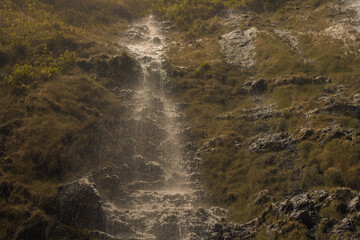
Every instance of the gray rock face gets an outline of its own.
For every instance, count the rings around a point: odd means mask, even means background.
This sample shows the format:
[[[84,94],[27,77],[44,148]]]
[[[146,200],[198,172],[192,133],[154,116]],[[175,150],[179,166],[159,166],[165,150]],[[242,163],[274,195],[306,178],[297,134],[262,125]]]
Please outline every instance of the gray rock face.
[[[315,239],[314,230],[322,231],[322,233],[328,240],[335,236],[335,239],[343,239],[345,234],[349,234],[354,239],[358,239],[359,235],[356,231],[356,229],[359,225],[358,219],[360,215],[359,211],[354,209],[354,206],[358,200],[358,196],[354,198],[354,193],[345,188],[340,188],[330,192],[323,190],[315,190],[288,198],[284,201],[273,204],[265,211],[259,220],[256,225],[256,229],[263,228],[265,227],[268,231],[268,233],[283,234],[281,225],[290,221],[296,221],[306,226],[308,236]],[[343,203],[349,207],[342,213],[345,217],[340,220],[321,218],[321,210],[328,207],[334,203],[336,204]],[[320,225],[323,226],[322,230],[318,230]],[[269,223],[266,219],[272,219]]]
[[[314,114],[320,114],[339,115],[343,115],[353,117],[359,119],[360,119],[360,105],[357,101],[353,101],[342,94],[340,93],[335,95],[329,96],[323,96],[315,100],[322,104],[322,108],[317,108],[307,113],[310,116]]]
[[[292,136],[287,133],[283,132],[279,133],[271,134],[265,134],[264,137],[259,138],[255,138],[255,139],[251,145],[250,148],[251,151],[259,152],[272,151],[281,151],[286,150],[291,151],[295,151],[296,147],[296,142],[292,137]]]
[[[336,126],[332,127],[319,129],[304,128],[300,130],[300,136],[298,140],[302,141],[307,139],[311,139],[321,143],[325,143],[332,140],[332,139],[339,138],[344,138],[353,141],[356,137],[360,135],[358,131],[351,129],[346,129]]]
[[[248,29],[244,31],[236,30],[221,36],[220,45],[221,45],[221,49],[224,53],[226,57],[228,62],[232,64],[237,65],[243,68],[250,68],[254,67],[256,63],[255,58],[255,42],[257,33],[259,32],[257,28],[253,27]]]
[[[358,195],[357,197],[353,198],[349,203],[347,207],[347,210],[350,212],[360,211],[360,199]]]
[[[105,213],[102,208],[102,200],[100,195],[94,185],[89,182],[87,178],[84,178],[64,186],[59,189],[57,198],[58,210],[58,217],[61,222],[67,225],[82,229],[98,230],[105,231],[106,229],[106,218]]]

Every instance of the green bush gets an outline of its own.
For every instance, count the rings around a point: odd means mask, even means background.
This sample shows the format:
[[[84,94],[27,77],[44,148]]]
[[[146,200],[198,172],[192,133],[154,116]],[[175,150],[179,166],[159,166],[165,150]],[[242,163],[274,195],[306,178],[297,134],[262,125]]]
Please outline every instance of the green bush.
[[[38,60],[32,64],[16,65],[12,73],[7,76],[6,79],[10,85],[20,88],[27,87],[36,80],[42,81],[51,79],[65,70],[73,64],[76,58],[75,52],[70,52],[66,50],[66,51],[57,58],[53,58],[51,55],[47,56],[45,55],[39,56]]]

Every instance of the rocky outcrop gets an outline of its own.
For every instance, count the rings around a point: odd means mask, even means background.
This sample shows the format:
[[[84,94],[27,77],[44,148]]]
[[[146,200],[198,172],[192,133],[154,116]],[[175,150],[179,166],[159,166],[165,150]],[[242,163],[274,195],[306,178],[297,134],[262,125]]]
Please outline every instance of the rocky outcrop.
[[[228,62],[232,64],[237,65],[243,68],[250,68],[254,67],[256,63],[255,58],[255,42],[258,31],[259,32],[257,28],[253,27],[248,29],[244,31],[238,30],[222,35],[220,41],[221,49],[225,55]]]
[[[325,143],[332,140],[332,139],[339,138],[343,138],[347,139],[351,141],[354,141],[360,134],[359,132],[353,129],[348,129],[342,128],[338,126],[337,126],[325,128],[320,129],[304,128],[299,131],[300,136],[299,136],[298,140],[301,141],[308,139],[310,139],[316,141],[320,143]]]
[[[141,68],[138,62],[131,58],[125,51],[120,55],[114,55],[102,54],[94,56],[89,59],[84,59],[77,62],[78,66],[87,71],[96,73],[99,77],[103,77],[113,79],[118,85],[123,86],[134,86],[138,84],[140,80]]]
[[[245,82],[242,92],[243,93],[260,94],[266,91],[267,89],[267,83],[265,79],[260,78],[260,79],[249,81]]]
[[[305,56],[302,50],[300,49],[299,44],[299,39],[294,33],[289,30],[281,29],[274,29],[274,32],[280,37],[286,40],[291,47],[295,50],[300,57],[305,57]]]
[[[57,199],[57,217],[63,224],[71,226],[82,229],[97,230],[106,231],[106,217],[102,207],[102,199],[94,184],[90,183],[87,178],[83,178],[74,182],[59,188]]]
[[[310,111],[305,114],[309,117],[314,114],[320,114],[339,115],[343,115],[353,117],[359,119],[360,119],[360,105],[357,101],[356,103],[356,98],[354,98],[355,102],[350,99],[349,99],[341,94],[335,94],[337,95],[319,97],[319,98],[315,100],[319,102],[318,103],[322,104],[322,107],[317,108]]]
[[[250,146],[249,150],[256,152],[263,152],[272,151],[276,152],[286,150],[292,152],[296,151],[296,142],[292,137],[292,136],[287,133],[283,132],[279,132],[281,133],[277,133],[271,134],[272,133],[265,134],[261,137],[255,137],[253,142]]]
[[[326,239],[343,239],[345,234],[353,239],[358,239],[360,236],[356,229],[360,226],[359,221],[360,214],[359,209],[359,193],[354,192],[346,188],[339,188],[331,191],[323,190],[315,190],[288,198],[281,202],[274,203],[264,211],[263,216],[257,220],[256,229],[266,228],[268,236],[273,235],[286,237],[287,232],[284,228],[288,222],[296,222],[303,226],[309,239],[318,239],[314,236],[322,236]],[[336,215],[342,217],[337,219],[323,214],[327,212],[331,212]]]

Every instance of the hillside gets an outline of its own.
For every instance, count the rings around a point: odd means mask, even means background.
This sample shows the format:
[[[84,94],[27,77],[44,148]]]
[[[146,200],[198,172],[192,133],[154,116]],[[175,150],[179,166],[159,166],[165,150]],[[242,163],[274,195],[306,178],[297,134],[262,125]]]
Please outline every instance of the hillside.
[[[0,235],[1,239],[323,239],[360,239],[360,233],[360,50],[360,2],[355,0],[196,0],[154,0],[28,0],[24,1],[4,0],[0,8]]]

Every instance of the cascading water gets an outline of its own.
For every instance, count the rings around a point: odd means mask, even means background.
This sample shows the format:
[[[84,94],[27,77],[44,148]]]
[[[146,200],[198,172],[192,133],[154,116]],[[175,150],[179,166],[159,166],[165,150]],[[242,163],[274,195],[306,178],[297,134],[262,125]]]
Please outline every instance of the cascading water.
[[[216,237],[224,234],[214,231],[218,223],[224,222],[225,210],[215,207],[205,210],[201,205],[202,190],[199,182],[196,178],[196,166],[199,160],[195,155],[195,151],[184,144],[182,131],[184,127],[182,117],[176,109],[176,105],[169,99],[165,57],[167,46],[159,24],[151,15],[146,19],[133,25],[121,40],[141,65],[143,77],[137,89],[131,91],[131,99],[128,104],[131,105],[130,119],[127,128],[127,134],[134,144],[129,170],[125,170],[132,180],[120,188],[122,195],[114,200],[106,203],[107,223],[108,232],[122,239],[156,239],[160,240],[197,239],[221,239]]]

